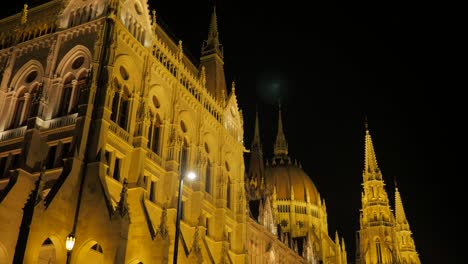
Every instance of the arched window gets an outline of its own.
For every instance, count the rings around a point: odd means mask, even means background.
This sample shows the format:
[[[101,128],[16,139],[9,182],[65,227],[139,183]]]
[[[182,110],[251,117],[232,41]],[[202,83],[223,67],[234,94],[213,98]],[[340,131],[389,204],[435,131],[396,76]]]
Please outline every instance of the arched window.
[[[59,107],[58,116],[63,116],[68,114],[69,113],[70,105],[72,99],[73,91],[73,76],[69,76],[65,81],[63,85],[63,89],[61,98],[61,102]]]
[[[160,128],[161,124],[159,116],[154,114],[153,112],[150,112],[150,124],[148,130],[148,148],[151,149],[154,153],[158,153],[159,149],[159,144]]]
[[[211,175],[210,170],[211,172],[211,167],[210,160],[208,159],[206,167],[205,176],[205,190],[207,193],[211,193]]]
[[[84,88],[85,90],[88,80],[88,78],[87,74],[89,73],[84,72],[78,79],[74,88],[71,104],[70,109],[70,113],[74,113],[78,111],[78,105],[82,103],[81,101],[80,103],[80,97],[83,90]]]
[[[13,114],[11,126],[11,128],[15,128],[21,125],[23,120],[22,121],[23,118],[22,117],[25,110],[26,105],[25,101],[26,101],[25,93],[24,89],[18,96],[16,103],[16,105],[14,109]]]
[[[26,122],[32,113],[31,108],[32,104],[32,100],[37,96],[38,89],[36,84],[36,86],[32,87],[29,93],[26,88],[22,89],[18,95],[16,103],[13,109],[13,116],[12,116],[10,128],[14,128],[26,125]]]
[[[128,117],[129,105],[129,101],[130,97],[128,91],[126,87],[121,88],[120,84],[116,79],[114,82],[115,90],[113,98],[112,109],[111,120],[118,124],[118,125],[124,129],[127,129]]]

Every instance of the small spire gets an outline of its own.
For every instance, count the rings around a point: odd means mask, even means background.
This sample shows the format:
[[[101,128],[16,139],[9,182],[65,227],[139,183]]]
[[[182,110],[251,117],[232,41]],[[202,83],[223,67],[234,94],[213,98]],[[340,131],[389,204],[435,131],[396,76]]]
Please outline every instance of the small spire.
[[[367,115],[365,113],[364,120],[365,130],[368,131],[369,130],[368,127]]]
[[[152,10],[152,29],[154,33],[156,31],[157,23],[156,10]]]
[[[288,155],[288,147],[284,133],[283,129],[281,113],[281,103],[279,103],[278,120],[278,130],[276,139],[274,147],[274,153],[275,157],[286,156]]]
[[[399,191],[397,187],[395,187],[395,213],[396,223],[399,224],[405,225],[408,224],[405,213],[401,197]]]
[[[201,68],[201,72],[200,77],[201,83],[203,87],[206,87],[206,73],[205,66],[202,66]]]
[[[127,214],[128,211],[127,198],[128,183],[127,178],[124,178],[123,184],[120,195],[120,199],[117,206],[116,210],[122,217]]]
[[[27,4],[24,4],[22,12],[21,21],[21,25],[23,25],[27,23],[28,6]]]
[[[179,60],[182,60],[183,58],[183,49],[182,40],[179,40],[178,47],[178,56]]]
[[[369,172],[372,176],[375,173],[380,174],[379,171],[380,171],[378,166],[374,148],[369,130],[367,128],[365,138],[365,164],[364,168],[365,174]],[[381,176],[377,175],[377,178],[381,178]]]
[[[156,235],[157,236],[158,234],[161,235],[162,239],[166,240],[169,236],[169,233],[167,225],[167,202],[163,204],[163,206],[162,211],[160,219],[160,224],[157,230]]]

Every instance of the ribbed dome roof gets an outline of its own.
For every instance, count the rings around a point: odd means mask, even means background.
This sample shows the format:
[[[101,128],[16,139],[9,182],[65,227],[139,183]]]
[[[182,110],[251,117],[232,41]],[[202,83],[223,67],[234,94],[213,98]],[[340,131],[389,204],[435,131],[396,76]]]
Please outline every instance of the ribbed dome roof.
[[[272,187],[275,186],[276,188],[277,199],[291,199],[291,186],[293,187],[295,200],[303,201],[307,201],[307,190],[310,197],[310,202],[313,204],[318,205],[320,198],[320,194],[309,176],[304,172],[302,168],[297,165],[286,162],[279,164],[275,164],[265,167],[265,178],[267,185]]]

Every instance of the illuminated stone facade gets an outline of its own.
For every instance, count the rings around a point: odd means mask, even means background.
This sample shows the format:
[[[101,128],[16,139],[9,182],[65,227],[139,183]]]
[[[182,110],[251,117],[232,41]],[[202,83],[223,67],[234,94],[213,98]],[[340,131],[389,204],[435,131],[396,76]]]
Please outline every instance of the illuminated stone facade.
[[[360,230],[358,231],[357,264],[421,264],[404,210],[400,194],[397,187],[395,191],[395,209],[394,214],[390,206],[381,171],[378,166],[376,157],[370,133],[366,126],[365,145],[365,158],[363,176],[362,208],[360,214]]]
[[[66,238],[70,233],[77,239],[69,257],[70,263],[172,263],[179,177],[190,170],[196,171],[198,178],[192,182],[185,180],[183,191],[182,216],[178,255],[179,263],[246,263],[246,207],[244,177],[243,119],[238,108],[234,84],[227,89],[223,67],[223,51],[219,43],[215,12],[212,18],[208,38],[204,43],[199,66],[192,63],[183,52],[182,43],[175,43],[157,23],[156,14],[148,9],[147,0],[54,0],[30,9],[26,5],[22,13],[0,20],[0,65],[1,69],[0,112],[0,263],[65,263],[67,259]]]
[[[203,43],[199,65],[184,55],[182,42],[175,42],[158,23],[155,11],[149,10],[147,0],[53,0],[31,9],[26,6],[18,14],[0,19],[0,263],[173,263],[179,179],[189,171],[194,171],[198,177],[192,182],[185,179],[182,194],[181,235],[178,246],[178,263],[324,263],[347,264],[347,256],[343,239],[336,234],[334,239],[329,238],[325,201],[299,163],[290,161],[280,115],[274,157],[264,165],[258,133],[258,117],[247,178],[244,165],[243,118],[237,103],[234,83],[228,88],[224,74],[224,52],[219,40],[216,13],[212,14],[207,40]],[[410,230],[404,217],[397,217],[398,237],[412,243]],[[70,235],[76,238],[73,250],[67,251],[65,241]],[[413,257],[410,244],[404,244],[406,256]],[[402,211],[401,199],[397,196],[397,212]],[[291,175],[290,182],[281,177],[285,172]]]

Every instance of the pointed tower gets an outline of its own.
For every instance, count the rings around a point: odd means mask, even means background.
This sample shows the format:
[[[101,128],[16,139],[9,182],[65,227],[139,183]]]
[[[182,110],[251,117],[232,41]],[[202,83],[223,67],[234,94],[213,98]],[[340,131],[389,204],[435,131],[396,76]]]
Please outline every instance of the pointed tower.
[[[360,233],[360,256],[357,256],[361,263],[371,264],[376,263],[386,264],[395,263],[395,249],[393,239],[393,215],[389,205],[388,195],[385,190],[385,186],[380,169],[379,169],[370,133],[366,122],[365,147],[365,157],[363,175],[363,191],[361,199],[362,201],[360,228],[359,235]]]
[[[412,263],[419,264],[421,263],[417,252],[408,221],[407,221],[401,197],[398,189],[396,186],[395,191],[395,231],[396,241],[398,256],[398,261],[402,263]]]
[[[262,146],[260,138],[259,125],[258,110],[256,113],[255,129],[254,132],[254,136],[251,147],[251,152],[249,168],[248,173],[248,180],[249,184],[248,188],[249,190],[249,194],[251,195],[250,199],[255,200],[260,199],[259,194],[260,196],[259,190],[261,189],[262,181],[264,177],[264,167]]]
[[[209,93],[214,96],[217,101],[224,102],[226,98],[227,91],[224,70],[223,52],[223,48],[219,41],[218,25],[217,24],[216,7],[214,7],[211,19],[208,37],[209,38],[203,42],[200,61],[201,65],[200,66],[205,68],[206,76],[206,87]]]
[[[288,146],[283,129],[282,119],[281,112],[281,104],[279,105],[278,120],[278,129],[276,139],[274,146],[274,154],[275,158],[286,158],[288,155]]]

